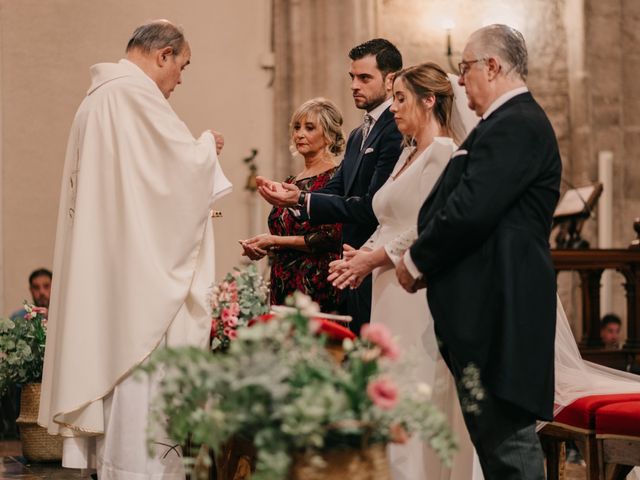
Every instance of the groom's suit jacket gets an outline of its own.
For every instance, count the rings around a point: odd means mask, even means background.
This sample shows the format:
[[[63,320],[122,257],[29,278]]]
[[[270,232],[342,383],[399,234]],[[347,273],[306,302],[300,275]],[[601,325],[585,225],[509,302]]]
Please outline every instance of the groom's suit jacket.
[[[334,176],[324,188],[311,193],[309,206],[310,220],[311,224],[343,223],[343,242],[359,249],[376,229],[378,223],[372,208],[372,198],[379,188],[386,182],[400,155],[402,148],[402,136],[398,130],[391,111],[387,108],[374,124],[362,146],[362,127],[354,129],[349,136],[346,147],[345,155],[340,167]],[[352,329],[357,333],[361,325],[369,322],[371,303],[371,279],[369,275],[358,289],[347,291],[347,303],[345,311],[353,317]]]
[[[513,97],[477,125],[453,156],[436,186],[421,208],[418,221],[419,237],[410,250],[412,259],[426,280],[428,300],[445,359],[462,367],[472,363],[479,367],[484,387],[498,397],[517,405],[542,419],[552,420],[554,389],[554,348],[556,305],[556,279],[548,243],[553,213],[558,200],[562,166],[555,134],[543,110],[528,92]]]
[[[362,128],[358,127],[351,132],[348,139],[343,160],[337,172],[324,188],[311,193],[309,209],[310,213],[310,221],[314,224],[343,223],[343,241],[356,248],[360,248],[376,229],[378,223],[371,205],[371,200],[379,188],[386,182],[398,159],[402,150],[402,136],[398,130],[390,110],[386,109],[380,116],[362,146]]]

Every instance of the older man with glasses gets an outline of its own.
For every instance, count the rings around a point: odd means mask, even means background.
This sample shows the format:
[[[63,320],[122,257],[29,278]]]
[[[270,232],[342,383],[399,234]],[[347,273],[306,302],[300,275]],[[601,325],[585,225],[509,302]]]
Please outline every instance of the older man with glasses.
[[[443,355],[459,385],[459,395],[462,402],[477,401],[479,412],[463,414],[487,480],[544,479],[543,454],[535,432],[536,419],[552,420],[554,388],[554,342],[556,311],[556,281],[548,243],[552,217],[559,195],[561,161],[554,132],[546,115],[526,88],[527,52],[522,34],[507,25],[491,25],[473,33],[463,51],[459,82],[465,89],[469,106],[482,120],[454,154],[439,182],[421,209],[418,221],[419,237],[397,268],[398,279],[408,291],[415,291],[420,285],[427,284],[429,303]],[[466,388],[469,367],[479,372],[484,395],[471,398]]]

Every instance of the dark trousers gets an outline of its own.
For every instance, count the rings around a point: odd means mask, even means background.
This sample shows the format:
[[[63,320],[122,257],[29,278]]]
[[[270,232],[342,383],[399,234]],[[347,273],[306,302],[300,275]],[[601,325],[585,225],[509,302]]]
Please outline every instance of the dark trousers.
[[[545,480],[544,455],[535,429],[536,419],[534,415],[509,402],[496,397],[485,389],[483,399],[475,403],[480,411],[466,411],[463,407],[463,414],[467,428],[479,458],[485,480]],[[461,367],[449,356],[449,365],[455,377],[460,400],[468,397],[469,393],[461,381]]]
[[[0,439],[10,439],[17,438],[17,431],[16,420],[19,414],[20,389],[17,385],[12,385],[4,396],[0,400]]]
[[[348,325],[351,331],[358,335],[362,326],[370,321],[371,307],[372,283],[372,276],[368,275],[357,289],[350,289],[346,290],[346,313],[352,317],[352,322]]]

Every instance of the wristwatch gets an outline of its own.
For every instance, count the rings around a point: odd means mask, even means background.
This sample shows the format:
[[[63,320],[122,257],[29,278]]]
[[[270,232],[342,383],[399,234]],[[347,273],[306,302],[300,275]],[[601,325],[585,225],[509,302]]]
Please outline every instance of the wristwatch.
[[[296,206],[300,208],[302,208],[306,206],[306,197],[308,192],[304,191],[301,191],[298,198],[297,204]]]

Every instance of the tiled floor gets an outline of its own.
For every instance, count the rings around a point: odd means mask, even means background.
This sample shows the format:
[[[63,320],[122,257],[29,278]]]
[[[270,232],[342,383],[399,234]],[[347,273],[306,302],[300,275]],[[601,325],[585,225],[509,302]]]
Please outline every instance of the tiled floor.
[[[21,455],[21,447],[19,441],[0,441],[0,480],[18,479],[25,480],[72,480],[84,478],[76,471],[62,468],[59,463],[55,463],[29,464]]]
[[[84,478],[77,471],[62,468],[59,464],[26,464],[26,460],[20,456],[21,452],[20,443],[17,441],[0,441],[0,480],[20,479],[23,480],[74,480]],[[567,464],[565,480],[581,480],[585,479],[585,468],[581,466],[572,464]]]

